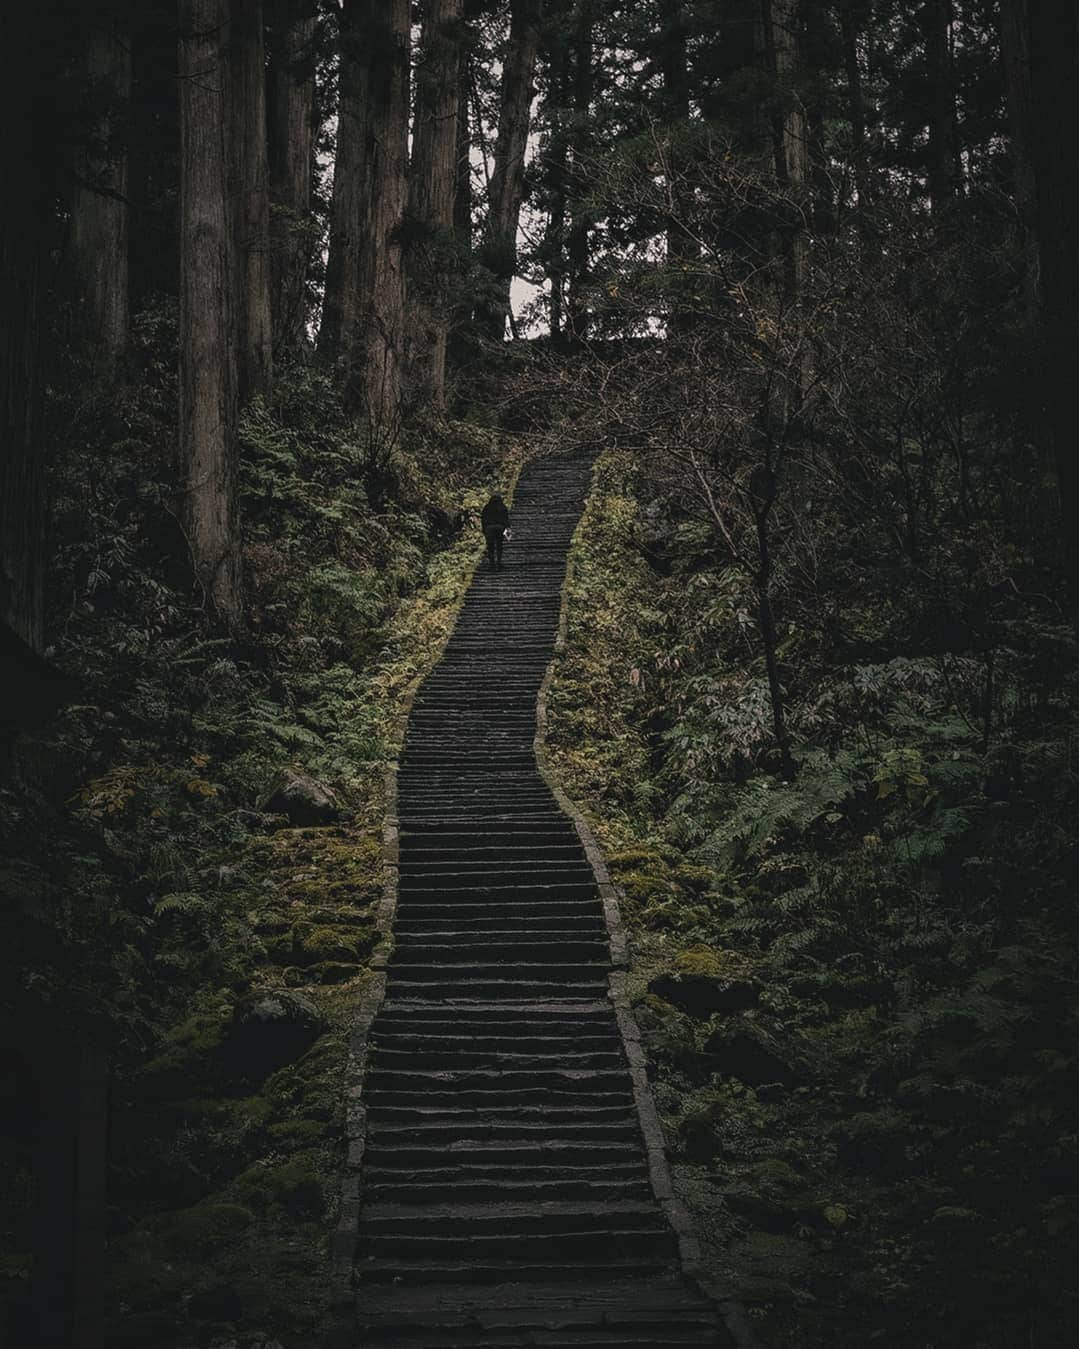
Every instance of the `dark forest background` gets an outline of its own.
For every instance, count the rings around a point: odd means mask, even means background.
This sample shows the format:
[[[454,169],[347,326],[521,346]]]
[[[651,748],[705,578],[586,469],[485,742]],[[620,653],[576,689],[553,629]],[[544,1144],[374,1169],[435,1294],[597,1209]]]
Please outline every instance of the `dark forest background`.
[[[1075,1343],[1079,1207],[1077,898],[1079,493],[1072,397],[1077,366],[1079,15],[1070,0],[341,0],[37,0],[0,12],[0,436],[3,705],[0,1242],[1,1344],[68,1343],[75,1316],[119,1346],[325,1344],[347,1034],[374,941],[383,771],[399,740],[407,695],[435,660],[476,560],[475,509],[532,455],[583,446],[599,453],[596,490],[574,547],[569,636],[551,692],[551,753],[606,845],[634,940],[633,986],[681,1192],[696,1216],[714,1281],[742,1302],[764,1345],[1048,1347]],[[268,989],[284,1000],[286,1028],[259,1039],[246,1013]]]

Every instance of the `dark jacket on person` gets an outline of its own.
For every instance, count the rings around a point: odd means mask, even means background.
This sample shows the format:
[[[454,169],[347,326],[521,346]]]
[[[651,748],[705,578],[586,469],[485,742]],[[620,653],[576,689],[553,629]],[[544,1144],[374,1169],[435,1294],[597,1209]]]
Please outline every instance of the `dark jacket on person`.
[[[484,533],[505,528],[509,525],[509,511],[500,494],[495,494],[482,509],[481,516],[481,522]]]

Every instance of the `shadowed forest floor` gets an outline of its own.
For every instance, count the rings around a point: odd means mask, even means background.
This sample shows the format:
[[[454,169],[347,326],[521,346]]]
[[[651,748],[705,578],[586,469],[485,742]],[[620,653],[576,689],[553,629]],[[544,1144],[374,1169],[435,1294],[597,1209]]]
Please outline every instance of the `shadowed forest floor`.
[[[806,670],[818,681],[793,781],[752,765],[761,730],[760,675],[738,606],[693,522],[661,522],[636,457],[612,449],[599,458],[596,485],[571,549],[566,648],[556,660],[549,700],[548,751],[569,795],[586,809],[620,888],[633,951],[630,984],[681,1195],[693,1212],[714,1285],[736,1294],[764,1345],[1064,1344],[1075,1313],[1067,1274],[1078,1151],[1068,1112],[1075,1088],[1073,681],[1067,636],[1028,626],[1027,649],[1002,652],[1020,683],[1059,666],[1048,701],[1006,706],[1003,745],[990,748],[936,657]],[[58,458],[59,520],[70,532],[54,595],[66,616],[55,659],[82,667],[95,697],[74,704],[30,746],[52,768],[50,795],[5,795],[5,887],[27,916],[7,954],[59,1020],[100,1025],[115,1047],[110,1181],[111,1345],[320,1346],[331,1310],[328,1258],[343,1159],[343,1078],[348,1030],[366,985],[381,878],[382,771],[400,743],[408,697],[437,660],[480,552],[478,530],[454,517],[512,482],[523,455],[500,456],[490,432],[461,422],[422,432],[426,478],[399,478],[380,506],[349,484],[358,449],[326,386],[305,377],[245,421],[254,636],[243,649],[197,626],[172,587],[152,489],[115,512],[129,457],[154,441],[160,411],[144,392],[108,409],[89,402],[68,424],[69,437],[124,435],[108,456]],[[8,1140],[4,1295],[13,1305],[26,1295],[30,1153]],[[325,824],[289,824],[279,787],[297,773],[331,793]],[[245,1017],[268,995],[285,1009],[276,1030],[245,1040]],[[322,398],[322,434],[311,438],[311,406]]]

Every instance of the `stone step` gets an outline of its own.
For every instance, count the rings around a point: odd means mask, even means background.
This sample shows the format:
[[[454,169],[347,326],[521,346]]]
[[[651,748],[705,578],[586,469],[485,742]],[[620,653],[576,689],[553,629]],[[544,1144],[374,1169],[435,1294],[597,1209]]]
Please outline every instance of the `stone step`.
[[[495,998],[542,1001],[564,1000],[574,1002],[590,997],[595,998],[605,996],[607,989],[607,975],[605,969],[591,981],[521,980],[472,978],[440,986],[437,980],[413,979],[407,966],[397,969],[390,967],[388,993],[397,1000],[435,1003],[439,1000],[447,1005],[460,1004],[463,1008]]]
[[[545,1327],[492,1325],[489,1329],[464,1319],[454,1331],[452,1342],[446,1339],[444,1330],[427,1327],[404,1327],[396,1323],[388,1328],[370,1327],[364,1336],[363,1345],[380,1346],[392,1344],[397,1349],[445,1349],[452,1343],[453,1349],[565,1349],[637,1349],[641,1345],[651,1349],[679,1349],[687,1345],[728,1345],[732,1341],[716,1339],[718,1331],[708,1322],[695,1319],[675,1323],[669,1319],[660,1326],[647,1322],[634,1327],[631,1323],[610,1327],[568,1326],[564,1329],[549,1329]]]
[[[404,1109],[426,1105],[446,1109],[465,1106],[496,1113],[507,1108],[528,1107],[543,1109],[562,1107],[568,1109],[585,1099],[590,1105],[625,1108],[634,1104],[628,1082],[616,1088],[605,1088],[583,1093],[560,1085],[547,1084],[530,1088],[514,1087],[509,1088],[453,1083],[447,1087],[436,1079],[379,1082],[372,1079],[365,1094],[370,1107]]]
[[[480,1120],[470,1123],[454,1121],[436,1121],[421,1124],[394,1120],[374,1122],[369,1128],[369,1137],[384,1146],[399,1145],[437,1145],[454,1143],[484,1145],[502,1142],[594,1142],[639,1141],[640,1131],[637,1122],[573,1123],[558,1121],[525,1123]]]
[[[548,940],[539,934],[523,936],[517,939],[478,938],[472,934],[448,934],[448,939],[437,941],[428,935],[412,936],[403,932],[398,938],[390,966],[395,969],[428,967],[465,966],[476,968],[481,962],[488,972],[499,961],[511,965],[527,960],[530,976],[539,965],[545,973],[581,964],[604,964],[608,959],[609,947],[606,939],[586,939],[555,935]],[[439,969],[439,977],[446,971]]]
[[[605,940],[607,935],[599,905],[589,905],[586,912],[548,916],[523,913],[507,914],[495,908],[489,916],[462,917],[447,904],[449,912],[435,916],[417,917],[404,907],[399,911],[395,925],[395,938],[427,936],[436,941],[441,937],[481,940],[488,938],[518,939],[530,934],[546,938],[580,938],[594,935]]]
[[[426,1205],[421,1214],[412,1205],[384,1204],[367,1209],[362,1220],[364,1235],[369,1239],[384,1235],[460,1238],[464,1236],[475,1238],[504,1235],[515,1240],[525,1237],[547,1237],[552,1234],[591,1234],[607,1226],[626,1233],[670,1233],[660,1212],[653,1204],[603,1200],[593,1203],[553,1200],[539,1208],[532,1204],[509,1201],[478,1205],[445,1203]]]
[[[431,924],[442,925],[452,922],[460,930],[466,925],[509,924],[526,926],[530,924],[545,923],[560,927],[567,925],[579,926],[602,921],[602,907],[593,885],[592,893],[562,900],[543,900],[530,903],[452,897],[439,900],[417,897],[416,893],[398,901],[398,922],[407,925]]]
[[[420,1259],[437,1264],[462,1259],[513,1261],[522,1264],[534,1260],[574,1262],[575,1257],[593,1256],[598,1241],[602,1240],[604,1253],[615,1258],[627,1256],[673,1258],[677,1249],[674,1234],[669,1228],[612,1226],[599,1217],[589,1228],[537,1230],[537,1216],[520,1220],[519,1226],[484,1232],[459,1224],[456,1231],[442,1233],[423,1230],[423,1225],[411,1222],[400,1231],[383,1229],[369,1210],[361,1218],[358,1267],[362,1272],[365,1258]]]
[[[427,1260],[366,1257],[357,1261],[356,1272],[359,1283],[391,1283],[405,1287],[422,1284],[505,1285],[572,1282],[602,1286],[619,1279],[642,1279],[661,1276],[669,1270],[669,1261],[659,1258],[613,1256],[605,1260],[574,1259],[567,1261],[531,1259],[524,1261],[513,1259],[437,1259],[433,1256]],[[443,1343],[442,1349],[451,1349]]]
[[[495,814],[470,820],[466,828],[456,821],[409,816],[400,829],[402,842],[413,839],[444,838],[448,841],[482,838],[493,840],[516,840],[525,835],[539,842],[569,837],[575,839],[579,837],[574,827],[557,812],[553,810],[547,814],[532,818],[511,817]]]
[[[551,843],[529,843],[477,842],[470,846],[447,844],[438,839],[422,840],[410,835],[401,840],[401,860],[412,862],[464,862],[469,864],[496,862],[549,863],[563,861],[584,861],[583,849],[579,840]]]
[[[557,1127],[564,1123],[573,1124],[637,1123],[635,1113],[627,1106],[596,1106],[585,1104],[555,1107],[521,1106],[507,1103],[486,1108],[447,1105],[394,1107],[381,1105],[378,1123],[397,1123],[418,1125],[444,1123],[465,1128],[474,1123],[509,1123],[544,1124]]]
[[[642,1157],[630,1155],[599,1161],[594,1159],[574,1160],[572,1156],[540,1162],[513,1160],[507,1161],[463,1160],[459,1158],[444,1158],[416,1166],[387,1155],[377,1162],[368,1162],[364,1174],[371,1183],[417,1183],[470,1182],[485,1183],[501,1180],[515,1184],[570,1182],[577,1184],[600,1182],[616,1185],[632,1185],[647,1179],[648,1170]]]
[[[575,1034],[616,1033],[616,1023],[609,1002],[604,1000],[591,1004],[583,1004],[579,1007],[567,1007],[561,1003],[549,1006],[530,1004],[520,1007],[499,1003],[475,1007],[467,1013],[457,1010],[452,1013],[437,1009],[400,1008],[392,1001],[385,1003],[372,1031],[376,1039],[380,1034],[397,1032],[462,1036],[496,1034],[500,1036],[539,1035],[571,1036]]]
[[[581,913],[598,903],[598,889],[595,881],[559,882],[510,885],[503,884],[495,885],[478,884],[449,890],[439,885],[436,878],[410,877],[407,889],[399,886],[399,906],[403,911],[407,906],[410,912],[440,904],[472,908],[485,908],[492,913],[502,910],[502,906],[515,906],[518,912],[543,903],[574,905]]]
[[[563,1176],[556,1179],[519,1179],[500,1168],[495,1176],[487,1179],[471,1178],[447,1171],[448,1179],[436,1179],[436,1173],[414,1172],[411,1179],[383,1178],[387,1173],[371,1170],[366,1178],[365,1191],[366,1201],[375,1204],[385,1203],[425,1205],[442,1202],[478,1203],[498,1200],[515,1200],[539,1206],[555,1199],[575,1199],[585,1202],[600,1202],[610,1199],[637,1199],[643,1202],[651,1199],[652,1193],[645,1174],[633,1179],[624,1176],[608,1179]]]
[[[525,865],[496,867],[494,863],[422,863],[403,857],[399,865],[400,882],[399,887],[402,894],[437,884],[441,889],[457,891],[480,888],[510,888],[518,882],[532,886],[538,884],[557,885],[586,884],[591,880],[594,884],[594,875],[587,864],[573,865],[554,862],[549,863],[537,862],[531,867]]]
[[[427,1088],[443,1092],[498,1091],[523,1104],[528,1100],[527,1092],[550,1092],[552,1105],[557,1097],[571,1098],[591,1097],[600,1092],[630,1095],[628,1077],[624,1071],[597,1072],[550,1068],[532,1072],[506,1071],[478,1068],[454,1071],[376,1067],[370,1078],[370,1092],[418,1092]]]
[[[546,1034],[542,1032],[503,1034],[497,1023],[487,1026],[485,1033],[469,1033],[458,1030],[454,1035],[441,1027],[442,1033],[433,1033],[424,1027],[419,1029],[413,1024],[394,1028],[376,1027],[371,1042],[379,1047],[396,1048],[405,1046],[435,1053],[448,1053],[460,1048],[476,1052],[524,1052],[532,1047],[551,1053],[568,1052],[587,1052],[602,1048],[622,1046],[614,1021],[606,1030],[582,1034]]]

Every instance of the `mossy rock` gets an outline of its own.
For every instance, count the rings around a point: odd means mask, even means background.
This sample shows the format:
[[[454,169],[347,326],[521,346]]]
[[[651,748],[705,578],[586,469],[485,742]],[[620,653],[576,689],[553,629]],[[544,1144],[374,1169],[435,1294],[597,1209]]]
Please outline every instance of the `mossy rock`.
[[[704,1018],[719,1012],[740,1011],[755,1005],[759,995],[758,987],[746,974],[746,964],[732,953],[705,946],[696,946],[677,952],[671,967],[650,980],[649,991],[694,1016]]]
[[[283,965],[291,965],[294,960],[294,933],[291,925],[282,931],[276,931],[264,938],[263,945],[267,961],[272,964]]]
[[[362,972],[364,968],[361,964],[329,961],[313,967],[312,972],[321,984],[328,985],[335,985],[345,983],[358,977]]]
[[[306,920],[314,926],[335,926],[347,929],[358,927],[365,928],[370,927],[370,919],[365,913],[358,911],[356,905],[348,902],[337,905],[325,904],[309,907],[306,911]]]
[[[681,892],[650,899],[640,914],[641,924],[651,930],[677,932],[695,928],[707,928],[712,924],[713,916],[712,911],[702,904],[689,904]]]
[[[289,933],[292,925],[292,919],[284,909],[276,907],[268,907],[263,910],[251,910],[248,914],[248,920],[256,932],[272,937],[280,934]]]
[[[675,880],[688,889],[701,894],[707,891],[714,885],[716,878],[714,871],[707,867],[683,864],[674,869],[673,873]]]
[[[829,1230],[832,1226],[824,1212],[824,1207],[815,1201],[804,1188],[790,1189],[768,1184],[761,1185],[744,1180],[732,1184],[724,1190],[724,1201],[730,1209],[759,1229],[777,1235],[788,1234],[800,1228],[809,1228],[819,1231]]]
[[[249,1080],[258,1080],[303,1056],[326,1028],[326,1021],[318,1006],[305,994],[284,988],[259,991],[248,995],[238,1003],[222,1051],[226,1064],[235,1075]]]
[[[324,1122],[310,1119],[297,1119],[284,1121],[269,1126],[268,1132],[270,1136],[281,1141],[301,1145],[311,1146],[328,1140],[329,1133]]]
[[[140,1067],[138,1078],[159,1099],[189,1094],[193,1084],[212,1085],[218,1079],[217,1057],[225,1040],[232,1013],[232,1002],[223,994],[210,1006],[191,1014],[168,1032],[163,1049]]]
[[[323,1184],[318,1172],[318,1154],[310,1150],[295,1153],[288,1161],[274,1165],[257,1164],[240,1175],[234,1183],[235,1192],[247,1203],[259,1208],[278,1205],[295,1217],[317,1218],[321,1213],[324,1205]]]
[[[668,873],[670,868],[664,857],[656,851],[643,848],[630,848],[608,854],[607,861],[611,869],[620,873],[632,871],[642,871],[646,870]]]
[[[652,904],[677,900],[683,892],[671,881],[668,875],[634,870],[617,874],[617,881],[627,897],[632,902],[643,907]]]
[[[220,1097],[190,1098],[181,1103],[185,1120],[193,1122],[204,1120],[224,1124],[244,1133],[265,1127],[272,1114],[272,1104],[262,1096],[255,1095],[237,1098]]]
[[[368,954],[375,944],[376,936],[373,929],[367,927],[363,929],[327,925],[307,926],[293,929],[293,959],[291,963],[313,965],[329,961],[356,964]]]
[[[254,1215],[250,1208],[238,1203],[205,1201],[194,1206],[169,1214],[154,1220],[157,1241],[172,1249],[192,1255],[202,1254],[233,1240],[254,1221]]]
[[[725,1077],[734,1078],[752,1087],[766,1083],[779,1083],[790,1087],[804,1080],[805,1073],[799,1057],[773,1035],[745,1019],[742,1024],[728,1029],[721,1027],[710,1035],[704,1046],[706,1054],[713,1056],[716,1068]]]
[[[713,1162],[721,1150],[721,1144],[718,1127],[728,1112],[726,1102],[713,1102],[695,1109],[684,1118],[679,1127],[680,1141],[687,1160],[703,1164]]]
[[[804,1189],[804,1181],[788,1162],[780,1158],[766,1158],[752,1164],[749,1169],[749,1173],[757,1184],[777,1191],[800,1192]]]

